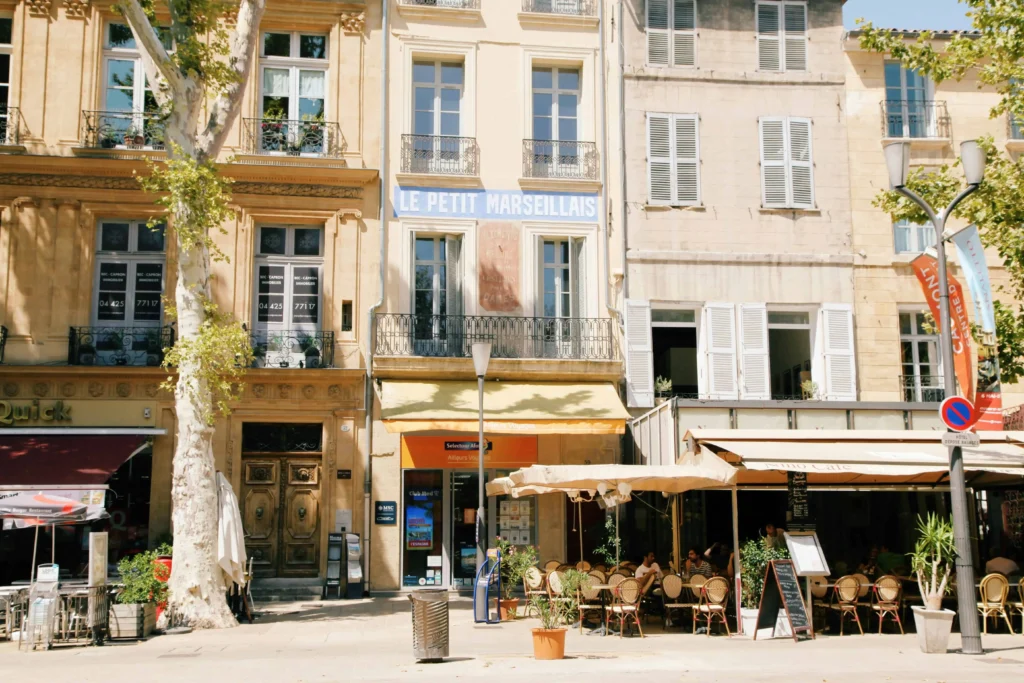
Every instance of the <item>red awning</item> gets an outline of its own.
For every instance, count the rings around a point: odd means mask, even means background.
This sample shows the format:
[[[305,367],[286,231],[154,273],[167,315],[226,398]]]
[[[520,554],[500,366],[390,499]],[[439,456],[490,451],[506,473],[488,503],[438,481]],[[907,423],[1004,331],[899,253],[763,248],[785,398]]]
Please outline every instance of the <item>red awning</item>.
[[[143,435],[6,436],[0,433],[0,486],[65,486],[69,485],[102,486],[118,468],[140,449],[147,437]]]

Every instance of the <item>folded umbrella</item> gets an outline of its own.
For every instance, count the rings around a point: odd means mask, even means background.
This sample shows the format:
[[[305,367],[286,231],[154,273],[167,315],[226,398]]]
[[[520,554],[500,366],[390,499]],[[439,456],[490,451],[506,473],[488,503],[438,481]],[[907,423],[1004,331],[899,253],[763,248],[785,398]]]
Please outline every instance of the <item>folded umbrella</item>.
[[[218,562],[227,580],[239,585],[245,585],[245,572],[246,556],[243,526],[237,498],[230,484],[221,472],[217,472],[219,510],[218,529]]]

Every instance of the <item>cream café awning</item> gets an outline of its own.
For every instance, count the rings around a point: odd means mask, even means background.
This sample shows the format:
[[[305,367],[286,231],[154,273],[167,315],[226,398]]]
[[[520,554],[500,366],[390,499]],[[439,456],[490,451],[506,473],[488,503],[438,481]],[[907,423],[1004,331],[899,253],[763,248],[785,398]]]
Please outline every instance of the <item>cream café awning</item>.
[[[811,483],[832,484],[868,484],[875,483],[932,484],[941,482],[948,473],[948,449],[941,444],[942,431],[883,430],[720,430],[692,429],[684,436],[684,447],[688,450],[679,457],[680,464],[707,450],[742,468],[738,478],[740,484],[776,483],[775,478],[784,478],[784,472],[806,472]],[[973,474],[972,481],[978,483],[1024,477],[1024,432],[982,432],[980,447],[963,449],[965,470]]]
[[[533,434],[623,434],[630,415],[623,406],[615,387],[609,383],[530,383],[485,381],[484,407],[485,431],[496,433]],[[433,430],[477,432],[479,399],[477,383],[472,381],[428,382],[389,380],[383,382],[381,393],[381,418],[390,433],[400,433]]]

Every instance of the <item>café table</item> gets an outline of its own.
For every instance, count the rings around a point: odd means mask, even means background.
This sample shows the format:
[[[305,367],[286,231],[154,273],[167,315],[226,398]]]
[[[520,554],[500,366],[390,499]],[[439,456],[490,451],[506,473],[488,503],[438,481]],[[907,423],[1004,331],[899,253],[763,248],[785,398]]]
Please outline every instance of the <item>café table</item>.
[[[591,632],[591,636],[599,632],[603,635],[607,635],[608,631],[606,618],[607,606],[606,593],[614,592],[615,586],[611,584],[591,584],[590,589],[598,591],[601,602],[602,625]]]

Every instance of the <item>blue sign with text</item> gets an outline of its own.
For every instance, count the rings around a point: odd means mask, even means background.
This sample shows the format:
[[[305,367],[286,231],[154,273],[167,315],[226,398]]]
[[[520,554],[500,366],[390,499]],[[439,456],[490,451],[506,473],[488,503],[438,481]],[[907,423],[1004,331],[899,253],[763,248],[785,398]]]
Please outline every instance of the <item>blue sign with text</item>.
[[[395,217],[423,217],[518,221],[525,220],[572,222],[597,222],[599,206],[597,193],[553,193],[537,191],[494,191],[478,189],[453,189],[410,187],[395,187],[393,201]]]
[[[397,522],[397,503],[394,501],[375,501],[375,523],[379,525],[395,525]]]

